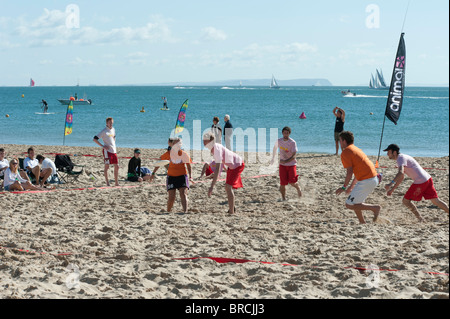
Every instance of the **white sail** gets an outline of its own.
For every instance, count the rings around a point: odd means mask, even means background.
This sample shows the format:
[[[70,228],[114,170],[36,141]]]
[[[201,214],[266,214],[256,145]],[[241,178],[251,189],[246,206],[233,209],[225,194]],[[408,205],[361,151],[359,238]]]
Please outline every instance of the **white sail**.
[[[390,88],[386,85],[383,74],[381,70],[376,69],[375,78],[372,73],[371,76],[371,80],[370,78],[369,88],[376,89],[386,89]]]
[[[279,88],[279,86],[274,76],[272,74],[272,82],[271,80],[270,88]]]

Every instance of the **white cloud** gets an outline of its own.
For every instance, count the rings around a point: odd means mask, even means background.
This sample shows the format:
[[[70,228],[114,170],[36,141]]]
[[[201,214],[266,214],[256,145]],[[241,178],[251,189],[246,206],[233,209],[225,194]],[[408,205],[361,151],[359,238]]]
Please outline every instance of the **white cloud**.
[[[79,57],[77,57],[68,64],[70,64],[74,66],[81,66],[90,65],[94,65],[94,62],[90,60],[84,60]]]
[[[108,30],[102,30],[88,26],[72,27],[66,23],[67,13],[62,11],[44,9],[44,13],[39,17],[33,21],[29,22],[25,19],[18,19],[19,25],[12,34],[20,40],[24,40],[27,46],[39,47],[44,46],[70,45],[71,44],[80,45],[127,44],[145,42],[176,42],[177,40],[171,34],[170,29],[162,17],[153,17],[154,21],[139,27],[121,27]]]
[[[216,29],[217,28],[211,27],[207,27],[203,29],[202,30],[202,35],[201,37],[203,41],[223,41],[227,39],[227,35],[224,31]]]

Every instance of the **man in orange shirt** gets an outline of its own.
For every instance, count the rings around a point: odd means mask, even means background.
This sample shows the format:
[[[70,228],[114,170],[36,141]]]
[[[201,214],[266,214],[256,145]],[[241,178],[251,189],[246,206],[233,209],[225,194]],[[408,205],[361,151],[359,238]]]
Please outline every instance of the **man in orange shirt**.
[[[176,190],[179,190],[182,205],[184,214],[188,212],[188,197],[189,181],[192,181],[192,173],[191,166],[192,160],[186,152],[181,150],[182,143],[180,138],[176,137],[174,138],[169,138],[168,145],[170,146],[170,150],[163,154],[160,158],[162,160],[170,160],[170,161],[167,173],[167,180],[166,184],[168,193],[167,211],[171,212],[176,196]],[[154,167],[150,181],[152,182],[155,174],[159,167]]]
[[[343,186],[335,191],[338,196],[344,191],[348,194],[350,194],[346,201],[346,207],[351,210],[355,211],[359,221],[362,224],[366,224],[362,211],[367,210],[374,212],[374,223],[377,219],[381,210],[381,206],[363,203],[366,199],[373,191],[379,183],[379,177],[373,164],[363,152],[362,150],[354,146],[354,137],[352,132],[344,131],[339,136],[341,148],[342,148],[341,159],[343,165],[347,170],[347,174]],[[350,185],[352,178],[354,174],[354,179]]]

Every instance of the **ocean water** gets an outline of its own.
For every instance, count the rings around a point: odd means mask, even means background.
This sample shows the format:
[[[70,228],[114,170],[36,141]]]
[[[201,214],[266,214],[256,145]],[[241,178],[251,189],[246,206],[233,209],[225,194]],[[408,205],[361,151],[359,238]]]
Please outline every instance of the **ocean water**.
[[[285,126],[292,127],[291,137],[296,140],[300,153],[320,153],[331,154],[336,151],[333,136],[335,118],[331,112],[337,105],[346,111],[345,129],[355,133],[355,145],[361,148],[368,155],[378,155],[388,91],[371,90],[363,87],[286,87],[276,90],[263,87],[214,87],[91,86],[87,87],[0,87],[0,144],[47,145],[89,146],[97,146],[91,139],[105,127],[105,118],[113,117],[117,135],[117,147],[162,148],[167,147],[167,140],[175,126],[179,109],[185,100],[190,99],[183,135],[183,146],[188,149],[199,149],[203,147],[201,140],[202,132],[211,127],[213,117],[218,115],[222,128],[224,115],[229,113],[234,129],[240,128],[246,137],[234,140],[237,150],[270,151],[272,142],[270,133],[281,138],[281,129]],[[449,155],[449,89],[433,87],[407,87],[402,112],[397,126],[386,119],[383,136],[382,149],[391,143],[399,144],[402,152],[414,156],[427,156],[440,157]],[[64,139],[64,129],[67,106],[61,105],[56,99],[71,97],[76,93],[81,98],[92,99],[93,105],[74,106],[73,133]],[[50,115],[35,114],[41,112],[40,102],[43,98],[48,102]],[[356,93],[357,97],[343,97],[340,92],[348,89]],[[163,96],[167,97],[170,111],[161,111]],[[298,119],[302,112],[306,114],[306,119]],[[140,113],[143,106],[146,112]]]

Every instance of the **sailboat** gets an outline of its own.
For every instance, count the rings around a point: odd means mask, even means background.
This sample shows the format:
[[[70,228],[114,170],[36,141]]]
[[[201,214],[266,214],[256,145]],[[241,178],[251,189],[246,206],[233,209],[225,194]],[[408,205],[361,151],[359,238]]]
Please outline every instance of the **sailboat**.
[[[369,84],[369,88],[372,89],[388,89],[390,88],[386,85],[383,74],[381,70],[376,69],[375,78],[373,74],[371,74],[371,78]]]
[[[274,76],[272,74],[272,80],[270,84],[270,88],[273,89],[279,89],[280,87],[277,82]]]
[[[34,87],[35,86],[35,82],[31,77],[30,79],[30,87]]]

